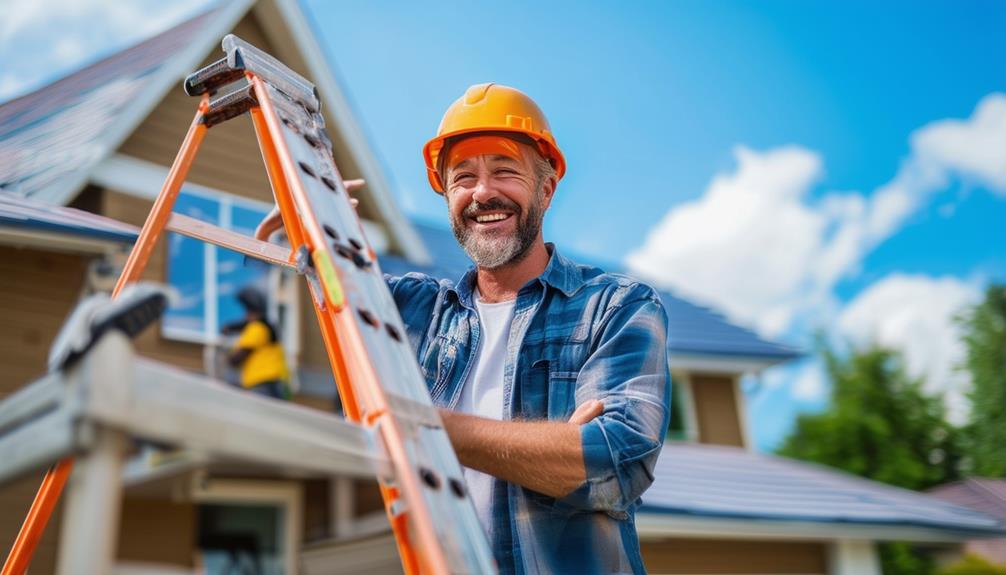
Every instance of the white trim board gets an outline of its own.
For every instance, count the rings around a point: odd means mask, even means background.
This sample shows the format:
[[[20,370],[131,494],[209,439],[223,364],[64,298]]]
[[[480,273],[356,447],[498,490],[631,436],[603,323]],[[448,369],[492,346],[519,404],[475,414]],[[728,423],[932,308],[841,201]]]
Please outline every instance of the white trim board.
[[[161,189],[169,171],[165,166],[123,154],[114,154],[100,163],[92,172],[90,182],[135,197],[151,201],[155,200]],[[215,199],[226,198],[233,203],[247,206],[266,211],[272,209],[272,205],[255,199],[239,196],[214,188],[186,182],[182,189],[187,193]],[[362,219],[363,230],[369,243],[379,255],[387,252],[389,241],[388,235],[383,225],[372,220]]]
[[[131,243],[107,239],[94,238],[76,234],[70,231],[64,232],[59,232],[19,229],[21,228],[0,226],[0,245],[22,248],[30,248],[79,254],[100,255],[118,252]]]
[[[692,372],[702,372],[728,374],[758,373],[763,370],[790,360],[766,358],[748,357],[710,356],[679,354],[671,352],[669,356],[669,363],[672,370],[680,370]]]
[[[636,516],[636,527],[641,540],[658,540],[664,538],[711,538],[767,540],[810,540],[825,541],[840,540],[902,541],[946,543],[963,541],[983,536],[978,532],[971,531],[908,526],[813,522],[695,517],[645,512],[639,512]]]

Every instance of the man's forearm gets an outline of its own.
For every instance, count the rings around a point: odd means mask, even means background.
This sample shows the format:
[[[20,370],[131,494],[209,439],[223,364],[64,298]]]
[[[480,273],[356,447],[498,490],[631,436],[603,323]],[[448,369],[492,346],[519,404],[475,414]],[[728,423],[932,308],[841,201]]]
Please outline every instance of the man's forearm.
[[[575,423],[548,421],[501,421],[463,414],[441,409],[441,415],[452,443],[462,465],[472,468],[552,497],[563,497],[575,489],[584,481],[585,475],[579,424]]]

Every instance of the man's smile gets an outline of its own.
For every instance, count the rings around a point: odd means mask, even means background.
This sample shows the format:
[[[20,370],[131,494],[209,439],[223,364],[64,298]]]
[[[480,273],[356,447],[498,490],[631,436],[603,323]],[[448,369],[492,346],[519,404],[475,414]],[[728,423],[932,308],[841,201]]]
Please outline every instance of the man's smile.
[[[503,222],[509,219],[513,216],[513,213],[508,211],[491,211],[489,212],[482,212],[468,218],[470,222],[477,224],[476,228],[491,228],[498,227]]]

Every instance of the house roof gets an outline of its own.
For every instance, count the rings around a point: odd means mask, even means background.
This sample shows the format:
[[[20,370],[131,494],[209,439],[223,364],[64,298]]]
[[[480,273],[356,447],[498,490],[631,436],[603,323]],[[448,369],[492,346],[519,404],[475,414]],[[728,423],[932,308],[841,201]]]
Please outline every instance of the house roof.
[[[676,357],[707,357],[713,359],[745,358],[764,367],[800,356],[800,352],[787,346],[764,339],[752,331],[732,323],[716,312],[708,308],[694,304],[667,291],[659,291],[669,317],[668,347],[672,360]],[[393,275],[400,275],[410,271],[419,271],[438,278],[456,280],[473,264],[460,247],[451,232],[440,227],[426,223],[414,222],[414,226],[434,258],[432,265],[417,265],[393,256],[382,257],[381,264],[384,271]]]
[[[113,128],[130,108],[137,106],[156,85],[160,72],[168,68],[219,13],[219,9],[211,9],[137,45],[113,54],[33,92],[0,105],[0,190],[40,198],[49,203],[61,204],[68,200],[81,184],[78,177],[100,162],[118,143],[113,140],[116,132]]]
[[[931,495],[949,502],[978,510],[1006,522],[1006,479],[996,478],[977,478],[977,477],[935,487],[926,492]]]
[[[333,137],[345,142],[368,185],[365,192],[372,200],[396,247],[411,260],[427,263],[429,256],[392,196],[383,171],[318,44],[307,19],[296,0],[223,0],[207,11],[134,46],[108,56],[34,92],[0,104],[0,191],[13,192],[52,204],[66,204],[79,192],[102,162],[112,154],[155,108],[169,90],[180,89],[182,79],[203,61],[246,14],[253,10],[265,29],[275,35],[278,46],[301,57],[318,87],[325,113],[334,118]]]
[[[864,479],[827,467],[732,447],[677,443],[667,443],[654,469],[655,481],[643,497],[641,512],[653,519],[718,520],[725,522],[758,522],[764,531],[769,531],[773,523],[807,531],[810,525],[857,527],[879,527],[890,531],[901,528],[900,535],[925,532],[931,535],[988,534],[1006,534],[1006,523],[995,518],[932,496]]]
[[[110,240],[114,242],[128,244],[134,242],[140,230],[134,226],[78,209],[59,206],[52,206],[33,201],[8,193],[0,193],[0,229],[16,229],[103,240]]]

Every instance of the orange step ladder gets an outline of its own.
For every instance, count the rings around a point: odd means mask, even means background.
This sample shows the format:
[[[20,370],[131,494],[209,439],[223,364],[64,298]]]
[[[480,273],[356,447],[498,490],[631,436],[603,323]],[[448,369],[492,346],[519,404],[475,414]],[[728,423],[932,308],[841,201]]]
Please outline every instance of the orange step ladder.
[[[138,280],[157,241],[166,228],[268,261],[296,268],[307,280],[346,418],[378,436],[391,470],[388,477],[378,477],[386,509],[406,573],[494,573],[497,568],[466,491],[461,469],[438,414],[431,401],[395,305],[336,166],[314,85],[269,55],[231,34],[222,40],[226,57],[190,75],[183,84],[188,95],[201,97],[195,117],[111,296]],[[274,246],[171,213],[174,203],[207,130],[246,113],[251,116],[291,250],[287,253]],[[35,548],[73,468],[73,459],[63,459],[48,471],[4,566],[1,575],[20,575],[26,571]],[[232,85],[237,87],[219,97],[217,92]]]

